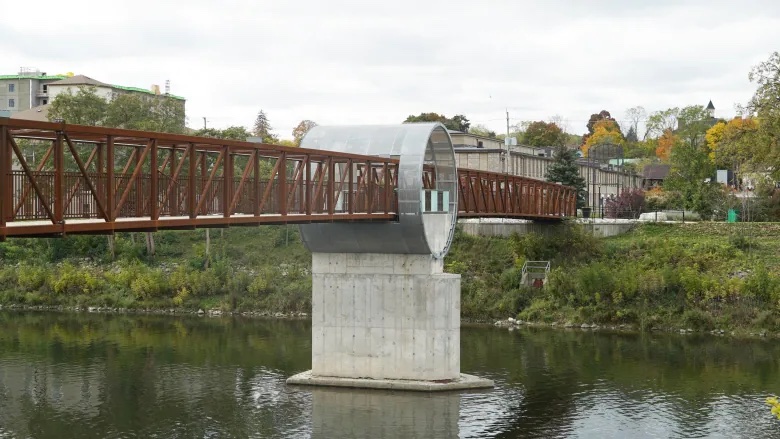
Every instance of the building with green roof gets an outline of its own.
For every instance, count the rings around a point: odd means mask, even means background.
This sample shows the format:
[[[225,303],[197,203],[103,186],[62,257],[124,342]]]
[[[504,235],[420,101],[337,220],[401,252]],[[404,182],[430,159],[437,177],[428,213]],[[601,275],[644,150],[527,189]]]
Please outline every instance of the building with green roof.
[[[109,84],[83,75],[49,75],[36,69],[21,69],[17,75],[0,75],[0,116],[8,113],[12,117],[26,118],[23,116],[34,113],[28,110],[49,105],[59,93],[75,92],[77,88],[84,86],[93,87],[98,95],[109,101],[119,95],[129,93],[175,100],[184,105],[186,100],[182,97],[160,92],[159,86],[154,85],[149,89]]]

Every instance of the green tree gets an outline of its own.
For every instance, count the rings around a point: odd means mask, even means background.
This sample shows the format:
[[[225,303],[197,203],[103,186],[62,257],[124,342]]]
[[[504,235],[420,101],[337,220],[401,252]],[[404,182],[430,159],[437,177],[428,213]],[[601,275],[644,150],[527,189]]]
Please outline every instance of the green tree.
[[[714,180],[714,167],[709,155],[708,147],[704,145],[698,145],[692,146],[681,139],[677,138],[671,150],[669,162],[671,166],[668,178],[664,182],[664,189],[679,192],[682,198],[685,208],[690,209],[701,215],[702,218],[710,218],[721,194],[720,186]]]
[[[409,115],[404,121],[404,123],[413,122],[441,122],[447,129],[464,132],[468,132],[470,127],[470,123],[464,115],[456,115],[452,118],[447,118],[446,116],[435,113],[421,113],[418,115]]]
[[[309,120],[302,120],[292,131],[295,146],[300,146],[302,140],[308,131],[317,126],[316,122]]]
[[[255,136],[261,138],[263,143],[278,143],[279,139],[271,132],[272,130],[269,120],[265,112],[261,109],[258,113],[255,121],[252,133]]]
[[[771,173],[775,180],[780,180],[780,52],[773,52],[768,60],[753,67],[749,75],[750,81],[757,84],[757,89],[750,101],[746,110],[748,114],[755,114],[758,121],[758,129],[754,138],[757,145],[761,145],[760,149],[768,152],[764,158],[756,158],[756,162],[760,161]]]
[[[558,146],[555,151],[553,163],[549,167],[545,179],[550,182],[559,182],[565,185],[575,188],[577,192],[577,207],[580,208],[585,205],[585,179],[579,174],[579,167],[576,162],[577,155],[575,150],[570,149],[563,146]]]
[[[246,141],[247,138],[253,136],[244,126],[231,126],[222,130],[213,128],[200,129],[193,134],[200,137],[209,137],[213,138],[234,140],[241,141]]]
[[[120,95],[113,99],[107,107],[106,114],[105,125],[111,127],[141,130],[147,128],[147,122],[151,113],[152,109],[150,101],[137,94],[128,93]]]
[[[103,125],[107,111],[108,105],[107,101],[102,97],[97,94],[97,89],[93,87],[80,86],[74,95],[71,89],[59,94],[52,100],[48,115],[49,120],[56,120],[60,119],[70,124],[91,125]]]
[[[497,138],[496,132],[491,130],[485,126],[480,124],[481,125],[474,125],[469,128],[469,133],[472,134],[490,138]]]
[[[563,146],[566,140],[566,137],[563,131],[559,126],[552,122],[537,121],[529,124],[524,133],[522,139],[522,143],[527,145],[540,147],[549,146]]]

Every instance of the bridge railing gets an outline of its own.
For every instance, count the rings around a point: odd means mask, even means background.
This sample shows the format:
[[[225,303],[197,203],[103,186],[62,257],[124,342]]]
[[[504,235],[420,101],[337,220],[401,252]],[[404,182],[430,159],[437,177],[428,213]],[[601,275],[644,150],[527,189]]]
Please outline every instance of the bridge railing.
[[[97,233],[118,230],[148,230],[160,227],[183,228],[237,224],[331,221],[392,220],[398,215],[396,193],[398,160],[393,159],[218,139],[0,118],[0,236],[48,235],[83,232]],[[75,219],[92,220],[92,225],[79,224]]]
[[[563,217],[576,217],[576,192],[574,188],[555,183],[498,173],[459,168],[459,217],[497,217],[548,220],[557,220]]]

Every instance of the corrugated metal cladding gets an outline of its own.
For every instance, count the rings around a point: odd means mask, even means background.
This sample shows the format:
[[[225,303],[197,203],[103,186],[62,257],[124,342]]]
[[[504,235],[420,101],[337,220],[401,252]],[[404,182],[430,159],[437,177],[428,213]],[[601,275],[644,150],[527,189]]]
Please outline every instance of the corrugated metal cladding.
[[[446,255],[451,243],[457,217],[457,168],[451,139],[445,127],[439,123],[414,123],[409,124],[382,126],[318,126],[309,131],[300,145],[305,148],[352,153],[356,154],[400,158],[397,190],[399,221],[390,223],[341,223],[307,224],[300,226],[303,241],[312,252],[339,253],[431,254],[438,259]],[[443,214],[424,213],[421,204],[423,193],[423,168],[425,164],[435,166],[435,190],[448,193],[449,206]],[[434,221],[424,215],[446,215]]]

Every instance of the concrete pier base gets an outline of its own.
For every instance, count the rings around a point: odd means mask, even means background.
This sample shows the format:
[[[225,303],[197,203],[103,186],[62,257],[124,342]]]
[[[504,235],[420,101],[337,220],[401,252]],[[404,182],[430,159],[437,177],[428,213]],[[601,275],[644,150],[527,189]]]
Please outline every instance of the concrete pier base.
[[[492,387],[493,382],[460,374],[460,275],[443,273],[442,260],[424,255],[338,253],[313,253],[312,274],[312,370],[287,379],[289,384],[297,384],[429,391]]]

